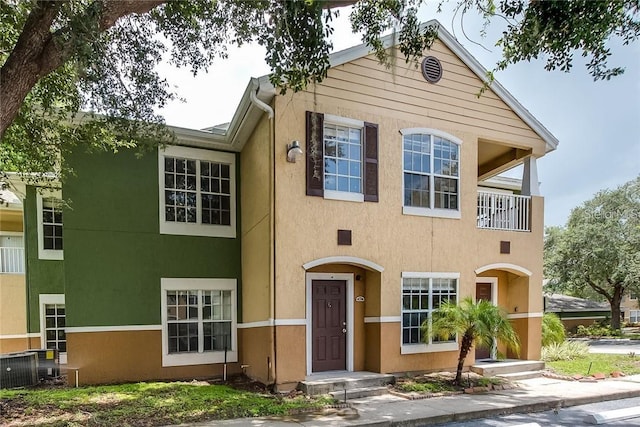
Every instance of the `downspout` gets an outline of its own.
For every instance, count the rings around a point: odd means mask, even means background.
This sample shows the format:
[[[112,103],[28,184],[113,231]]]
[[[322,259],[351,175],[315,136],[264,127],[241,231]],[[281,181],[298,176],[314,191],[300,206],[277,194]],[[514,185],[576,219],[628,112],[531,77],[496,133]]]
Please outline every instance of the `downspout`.
[[[271,279],[270,288],[270,312],[269,317],[272,322],[273,359],[268,367],[267,376],[273,371],[273,385],[277,384],[276,351],[276,298],[275,285],[276,281],[275,272],[275,255],[276,251],[275,232],[275,203],[276,199],[275,172],[275,130],[274,111],[269,105],[258,99],[256,95],[260,88],[258,83],[254,80],[254,84],[255,90],[250,91],[250,100],[260,109],[267,113],[270,122],[269,129],[269,143],[271,148],[269,151],[271,166],[272,179],[269,180],[270,192],[272,199],[272,203],[270,203],[270,226],[271,230],[270,265],[270,275]]]

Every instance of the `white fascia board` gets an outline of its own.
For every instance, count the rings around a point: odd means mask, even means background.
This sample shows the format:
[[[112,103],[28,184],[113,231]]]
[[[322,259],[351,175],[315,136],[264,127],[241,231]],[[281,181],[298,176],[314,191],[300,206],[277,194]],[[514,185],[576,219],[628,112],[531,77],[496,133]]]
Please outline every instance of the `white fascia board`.
[[[496,80],[491,83],[490,88],[502,100],[528,125],[545,141],[547,148],[546,153],[556,149],[558,144],[558,139],[547,129],[512,95]],[[464,62],[483,82],[487,82],[487,70],[441,25],[437,21],[433,20],[424,25],[429,25],[435,22],[438,26],[438,38]]]
[[[269,104],[275,94],[275,89],[270,83],[267,75],[259,78],[251,78],[235,111],[231,121],[226,129],[212,128],[208,130],[198,130],[172,126],[168,127],[176,133],[177,140],[175,144],[199,148],[218,149],[237,152],[241,151],[248,137],[252,132],[264,112],[255,106],[251,99],[251,92],[255,90],[257,99]]]
[[[496,80],[491,83],[490,88],[502,100],[528,125],[546,142],[546,153],[556,149],[558,144],[558,139],[547,129],[512,95]],[[421,30],[434,25],[438,27],[438,39],[444,43],[452,52],[458,56],[460,60],[472,70],[482,82],[487,82],[487,70],[458,42],[454,36],[450,33],[436,20],[430,20],[420,25]],[[330,64],[332,68],[368,55],[372,52],[366,44],[361,44],[356,46],[331,54],[330,59]],[[394,34],[390,34],[381,38],[384,47],[387,48],[397,43],[397,39]]]

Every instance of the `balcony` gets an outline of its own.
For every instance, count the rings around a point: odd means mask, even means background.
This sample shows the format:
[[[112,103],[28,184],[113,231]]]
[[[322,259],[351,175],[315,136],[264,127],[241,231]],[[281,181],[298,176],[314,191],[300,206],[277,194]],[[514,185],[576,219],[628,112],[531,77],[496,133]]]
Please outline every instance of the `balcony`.
[[[518,195],[491,192],[487,191],[478,191],[477,214],[477,228],[486,229],[527,232],[531,231],[531,219],[530,215],[531,209],[531,197]]]
[[[0,247],[0,273],[17,274],[25,274],[24,248],[20,247]]]

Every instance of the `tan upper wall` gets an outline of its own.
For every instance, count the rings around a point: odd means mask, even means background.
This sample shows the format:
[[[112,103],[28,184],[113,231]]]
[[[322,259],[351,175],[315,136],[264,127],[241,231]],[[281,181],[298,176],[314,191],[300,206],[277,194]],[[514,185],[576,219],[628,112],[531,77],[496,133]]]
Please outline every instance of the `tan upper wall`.
[[[424,124],[437,123],[440,130],[460,130],[474,133],[480,139],[502,143],[521,148],[531,148],[536,156],[544,155],[546,146],[542,139],[521,119],[489,88],[480,98],[476,97],[482,85],[480,79],[441,42],[436,42],[428,55],[433,55],[441,61],[443,69],[442,79],[436,84],[426,83],[419,68],[415,68],[412,64],[405,64],[401,52],[397,52],[398,62],[391,71],[379,64],[376,58],[370,55],[330,69],[327,78],[316,87],[316,99],[319,104],[329,103],[353,110],[369,111],[377,115],[398,118]]]
[[[270,291],[270,285],[272,281],[271,259],[272,247],[271,241],[272,219],[271,211],[272,207],[272,148],[270,142],[270,122],[265,116],[256,128],[243,149],[240,163],[241,183],[241,193],[240,200],[241,204],[242,284],[242,319],[243,323],[268,320],[271,316],[270,311],[272,298]]]
[[[0,274],[0,335],[22,335],[27,333],[26,304],[25,274]]]
[[[23,214],[22,210],[6,209],[0,209],[0,231],[23,232]]]
[[[419,70],[399,65],[393,75],[368,56],[331,69],[327,79],[315,87],[315,91],[275,97],[276,125],[275,134],[276,207],[286,206],[286,210],[276,208],[276,270],[278,318],[305,318],[304,263],[324,257],[344,255],[362,258],[383,265],[380,316],[396,316],[400,314],[400,278],[403,271],[460,273],[460,294],[471,295],[475,285],[475,269],[493,263],[512,263],[531,271],[530,284],[542,283],[543,200],[537,196],[532,199],[532,232],[505,232],[476,229],[478,140],[490,140],[532,149],[536,153],[544,153],[546,143],[489,90],[481,99],[474,97],[482,83],[440,43],[433,50],[444,63],[444,78],[436,85],[425,82]],[[285,162],[285,145],[292,140],[305,141],[305,114],[308,110],[376,123],[379,127],[379,203],[363,203],[329,200],[305,195],[305,162],[293,164]],[[403,188],[401,129],[413,127],[434,128],[448,133],[462,140],[460,170],[461,220],[402,215]],[[519,311],[541,311],[540,290],[534,285],[528,288],[531,306]],[[337,229],[353,230],[353,246],[337,246]],[[499,254],[500,240],[510,240],[512,249],[509,255]]]

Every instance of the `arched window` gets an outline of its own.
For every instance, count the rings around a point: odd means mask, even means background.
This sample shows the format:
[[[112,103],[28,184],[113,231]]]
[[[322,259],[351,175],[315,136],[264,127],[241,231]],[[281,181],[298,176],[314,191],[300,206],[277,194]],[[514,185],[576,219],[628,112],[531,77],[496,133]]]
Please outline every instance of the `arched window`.
[[[431,129],[413,128],[401,131],[403,138],[403,213],[408,214],[441,216],[459,218],[460,214],[460,148],[461,140],[443,132]]]

